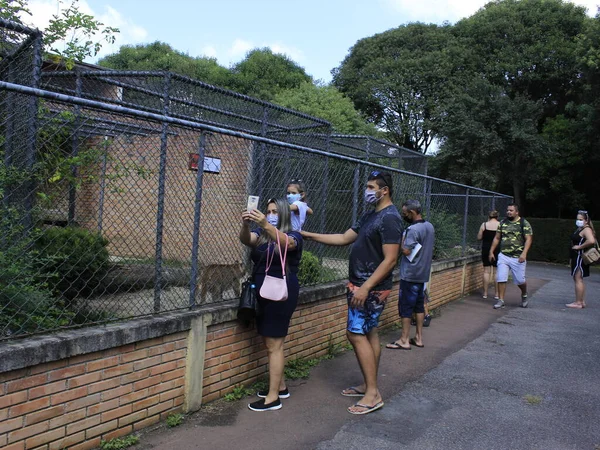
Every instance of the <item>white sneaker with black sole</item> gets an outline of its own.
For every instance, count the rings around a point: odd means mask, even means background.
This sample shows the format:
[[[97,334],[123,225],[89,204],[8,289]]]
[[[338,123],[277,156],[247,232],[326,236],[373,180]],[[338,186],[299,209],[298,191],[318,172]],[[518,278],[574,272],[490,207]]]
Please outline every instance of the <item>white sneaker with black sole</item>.
[[[282,404],[279,398],[273,402],[266,404],[264,399],[259,400],[250,404],[248,404],[248,408],[254,411],[260,412],[277,410],[282,408]]]
[[[280,390],[278,394],[280,399],[286,399],[290,397],[290,394],[288,389],[287,386],[284,390]],[[257,396],[261,398],[266,398],[268,394],[268,390],[262,390],[264,391],[259,391],[257,392]]]
[[[504,308],[505,305],[503,300],[499,299],[498,299],[497,303],[492,307],[495,309],[499,309]]]

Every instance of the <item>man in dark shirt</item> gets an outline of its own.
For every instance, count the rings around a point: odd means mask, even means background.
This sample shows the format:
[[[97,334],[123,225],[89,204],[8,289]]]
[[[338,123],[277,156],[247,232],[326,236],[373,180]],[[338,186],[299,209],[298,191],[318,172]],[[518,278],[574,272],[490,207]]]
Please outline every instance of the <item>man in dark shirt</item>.
[[[399,213],[391,200],[393,186],[391,174],[374,170],[369,176],[366,189],[364,193],[365,203],[374,205],[375,209],[364,214],[354,226],[342,234],[322,234],[302,232],[303,238],[329,245],[344,246],[353,243],[349,261],[349,280],[347,293],[348,307],[347,336],[355,351],[364,379],[363,384],[343,390],[341,395],[362,398],[347,410],[352,414],[366,414],[383,406],[383,401],[377,386],[377,374],[381,350],[377,328],[380,316],[392,287],[392,271],[397,262],[402,234],[402,221]]]

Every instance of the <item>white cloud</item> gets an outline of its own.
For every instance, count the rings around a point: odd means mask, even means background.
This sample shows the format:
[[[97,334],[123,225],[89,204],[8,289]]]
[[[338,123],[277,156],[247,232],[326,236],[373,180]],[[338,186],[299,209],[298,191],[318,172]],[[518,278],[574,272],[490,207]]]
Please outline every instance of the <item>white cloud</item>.
[[[404,22],[419,21],[429,23],[439,23],[446,21],[453,23],[463,18],[471,15],[487,4],[490,0],[423,0],[419,2],[412,0],[380,0],[382,3],[402,16]],[[600,4],[600,0],[574,0],[570,2],[587,8],[589,16],[595,16],[597,9],[597,5]]]
[[[91,61],[95,61],[108,54],[117,52],[121,45],[134,44],[147,41],[148,34],[145,29],[122,15],[119,11],[112,7],[107,5],[102,12],[93,11],[89,4],[84,0],[82,0],[77,3],[80,12],[91,15],[106,26],[119,28],[120,32],[115,34],[115,44],[110,44],[104,41],[101,35],[94,36],[95,38],[102,41],[102,48],[98,55]],[[61,9],[68,7],[69,2],[63,2],[56,0],[33,0],[28,3],[28,7],[32,14],[31,16],[24,15],[22,18],[24,22],[42,30],[47,27],[52,16],[59,14]]]
[[[249,51],[254,47],[252,43],[241,39],[236,39],[228,51],[227,54],[230,60],[243,58],[246,54]]]
[[[211,58],[216,58],[218,54],[217,50],[214,46],[210,45],[204,46],[201,50],[200,54],[203,56]]]

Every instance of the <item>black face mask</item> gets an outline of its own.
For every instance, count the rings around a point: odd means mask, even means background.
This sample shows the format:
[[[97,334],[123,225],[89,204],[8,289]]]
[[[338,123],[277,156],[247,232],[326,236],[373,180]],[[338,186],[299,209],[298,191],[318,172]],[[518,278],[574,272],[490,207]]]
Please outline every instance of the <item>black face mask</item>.
[[[408,223],[411,224],[413,223],[413,221],[410,217],[405,215],[404,217],[403,215],[403,220]]]
[[[513,221],[517,218],[514,216],[512,217],[507,217],[509,221]]]

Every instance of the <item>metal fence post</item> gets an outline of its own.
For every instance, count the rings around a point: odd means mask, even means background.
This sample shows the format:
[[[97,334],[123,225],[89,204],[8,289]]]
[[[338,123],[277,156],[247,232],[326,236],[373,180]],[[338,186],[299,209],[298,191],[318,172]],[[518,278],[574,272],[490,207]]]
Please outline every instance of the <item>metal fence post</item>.
[[[431,198],[432,189],[432,185],[433,181],[429,179],[425,181],[427,186],[426,188],[425,209],[425,217],[429,220],[430,220]]]
[[[198,261],[200,230],[201,208],[203,180],[203,172],[206,143],[206,134],[201,132],[198,151],[199,155],[198,160],[198,170],[196,178],[196,183],[194,215],[194,224],[192,248],[191,263],[190,286],[189,306],[193,308],[196,304],[196,296],[198,269]]]
[[[160,312],[161,295],[163,286],[162,266],[163,260],[163,241],[164,219],[164,205],[165,191],[168,133],[168,122],[162,122],[160,155],[159,176],[157,200],[157,210],[156,241],[155,258],[155,276],[154,299],[154,313]],[[169,112],[169,92],[170,88],[171,74],[167,72],[164,77],[163,108],[163,114],[168,116]]]
[[[68,214],[67,221],[68,225],[72,225],[75,217],[76,201],[76,187],[74,181],[76,179],[78,171],[76,166],[72,165],[70,170],[72,178],[69,182]],[[72,136],[72,142],[71,157],[76,157],[79,152],[79,137],[80,115],[81,106],[76,105],[74,109],[75,110],[74,114],[75,118],[73,123],[74,129]],[[80,72],[76,69],[75,71],[76,75],[76,97],[82,97],[82,80]]]
[[[266,145],[264,142],[260,144],[260,150],[258,159],[259,163],[258,172],[258,195],[260,199],[259,201],[265,201],[264,197],[264,193],[265,189],[264,186],[265,176],[266,156],[267,150]],[[263,114],[261,128],[261,136],[266,138],[268,127],[268,111],[266,107],[263,107]]]
[[[359,175],[360,169],[358,163],[354,169],[353,188],[353,198],[352,221],[353,226],[357,221],[358,216],[359,188]]]
[[[102,233],[103,225],[104,199],[105,195],[106,183],[106,177],[108,149],[108,137],[104,135],[103,152],[102,158],[101,181],[99,198],[98,221],[98,231]]]
[[[466,189],[465,202],[464,212],[463,225],[462,248],[462,256],[465,256],[466,252],[467,240],[467,229],[468,221],[469,199],[469,188]]]
[[[36,145],[38,129],[38,111],[39,99],[35,95],[28,98],[28,133],[25,168],[28,174],[32,172],[36,157]],[[33,48],[32,69],[32,80],[31,87],[36,88],[40,88],[41,79],[42,57],[42,34],[36,30],[32,43]],[[36,184],[35,180],[29,179],[24,205],[25,211],[25,228],[28,232],[33,226],[33,221],[32,214]]]

